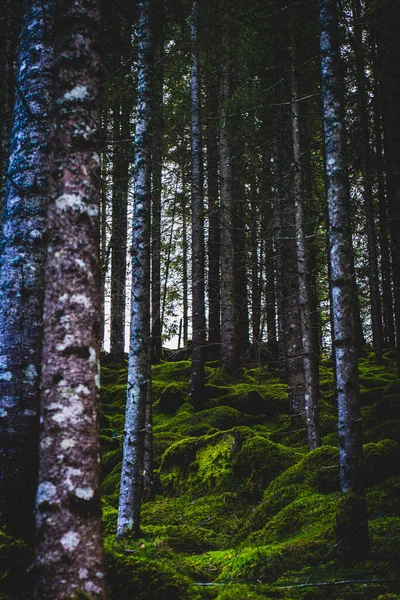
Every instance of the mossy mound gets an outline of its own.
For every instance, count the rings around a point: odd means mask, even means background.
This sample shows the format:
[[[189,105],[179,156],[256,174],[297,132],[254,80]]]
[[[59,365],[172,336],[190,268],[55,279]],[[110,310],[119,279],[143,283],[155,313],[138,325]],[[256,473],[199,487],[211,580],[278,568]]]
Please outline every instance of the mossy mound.
[[[142,538],[137,542],[129,541],[123,546],[115,542],[125,393],[124,387],[125,365],[116,366],[116,378],[110,376],[113,366],[107,365],[102,407],[102,429],[103,517],[105,533],[111,541],[107,550],[112,598],[180,598],[210,600],[230,600],[268,598],[306,600],[317,598],[336,600],[362,598],[368,587],[369,598],[388,600],[398,590],[385,583],[368,583],[366,588],[356,583],[334,585],[336,581],[355,579],[353,572],[338,570],[340,553],[335,540],[336,517],[340,500],[337,437],[337,413],[330,360],[321,364],[321,395],[320,410],[323,447],[308,453],[305,427],[293,423],[287,411],[287,390],[266,366],[240,370],[235,378],[227,375],[213,363],[207,364],[203,411],[196,412],[188,400],[189,360],[153,366],[154,416],[154,463],[156,468],[157,496],[142,505]],[[384,367],[375,367],[373,354],[366,349],[360,362],[361,391],[364,437],[364,468],[372,552],[400,555],[400,415],[399,411],[400,381],[396,378],[394,361],[388,356]],[[397,577],[397,564],[381,561],[357,564],[357,577],[389,579]],[[193,581],[216,586],[193,586]],[[177,397],[163,398],[164,391]]]
[[[146,600],[150,599],[155,600],[200,600],[196,589],[188,578],[178,573],[173,567],[162,560],[151,560],[145,556],[135,555],[124,556],[124,555],[108,549],[106,544],[106,559],[108,570],[108,582],[112,598],[116,600]]]

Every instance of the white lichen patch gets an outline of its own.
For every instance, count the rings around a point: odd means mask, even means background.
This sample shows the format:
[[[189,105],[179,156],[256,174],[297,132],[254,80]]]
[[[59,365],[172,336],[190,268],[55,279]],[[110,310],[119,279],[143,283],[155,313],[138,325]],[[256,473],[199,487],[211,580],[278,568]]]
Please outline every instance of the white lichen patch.
[[[7,371],[3,373],[0,373],[0,380],[5,381],[11,381],[12,379],[12,373],[9,371]]]
[[[25,411],[24,409],[23,415],[29,417],[36,417],[37,415],[37,414],[34,410],[26,409]]]
[[[64,304],[69,297],[70,296],[66,293],[64,293],[59,299],[59,303],[62,304]]]
[[[84,308],[88,309],[90,308],[92,304],[90,299],[86,296],[82,294],[73,294],[71,297],[71,303],[73,302],[77,304],[82,305]]]
[[[56,423],[61,423],[65,421],[69,421],[76,422],[83,412],[83,406],[81,402],[75,400],[68,405],[64,406],[64,405],[56,403],[49,405],[49,410],[54,410],[58,411],[51,417]]]
[[[99,586],[94,583],[90,581],[87,581],[85,584],[85,588],[86,592],[95,594],[99,594],[103,591],[102,590]]]
[[[75,262],[80,268],[85,269],[86,269],[86,265],[84,261],[78,258],[75,258]]]
[[[75,491],[75,495],[79,498],[84,500],[88,500],[88,501],[92,499],[94,495],[94,492],[92,488],[88,487],[77,487]]]
[[[89,349],[89,360],[90,364],[94,364],[97,363],[97,354],[95,349],[91,347]]]
[[[86,213],[90,216],[97,216],[99,211],[97,205],[89,203],[86,203],[81,195],[77,194],[69,193],[71,194],[63,194],[56,199],[56,208],[62,212],[67,212],[65,211],[72,210],[81,213]]]
[[[60,542],[64,549],[68,551],[73,551],[78,546],[80,541],[80,537],[78,533],[73,531],[69,531],[61,538]]]
[[[75,337],[71,334],[67,334],[64,338],[62,342],[58,343],[56,346],[56,350],[57,350],[61,352],[65,350],[65,349],[69,347],[74,346],[75,342]]]
[[[2,408],[0,408],[0,417],[6,417],[8,414],[6,410]]]
[[[40,231],[36,229],[34,229],[30,231],[30,237],[33,239],[39,239],[41,236],[42,235]]]
[[[76,86],[69,91],[65,93],[62,101],[82,101],[90,97],[87,87],[80,84],[77,84]]]
[[[46,502],[52,503],[50,502],[56,497],[57,491],[56,487],[52,483],[48,481],[43,481],[38,486],[36,500],[38,506]]]
[[[26,379],[31,382],[33,382],[38,375],[38,373],[34,364],[29,364],[24,370],[24,374]]]
[[[88,574],[88,570],[84,568],[80,568],[82,569],[79,569],[79,578],[83,579],[87,578]]]
[[[77,394],[89,395],[90,393],[90,389],[86,386],[82,384],[80,384],[76,387],[75,392]]]
[[[100,389],[100,373],[98,373],[95,375],[94,382],[95,380],[95,385],[97,389]]]
[[[60,445],[63,450],[67,450],[75,446],[76,444],[75,440],[67,438],[66,438],[64,439],[63,439]]]
[[[65,478],[64,482],[70,492],[74,491],[75,487],[76,484],[73,483],[72,478],[77,477],[81,477],[82,475],[82,470],[71,467],[68,467],[66,470]]]

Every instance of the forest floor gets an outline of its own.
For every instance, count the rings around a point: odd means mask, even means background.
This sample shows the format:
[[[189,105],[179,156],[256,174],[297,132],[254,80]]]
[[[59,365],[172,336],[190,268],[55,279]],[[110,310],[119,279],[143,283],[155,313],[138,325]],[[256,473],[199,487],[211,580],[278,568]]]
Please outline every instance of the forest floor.
[[[102,430],[103,508],[106,550],[112,599],[175,600],[310,599],[319,598],[338,599],[391,600],[400,597],[400,384],[395,365],[388,352],[383,367],[376,367],[373,354],[366,351],[359,362],[364,436],[364,476],[367,492],[369,527],[374,557],[345,570],[340,565],[340,546],[335,543],[335,523],[339,500],[337,422],[331,363],[323,361],[320,368],[322,447],[308,453],[305,429],[293,430],[288,411],[287,389],[267,366],[243,369],[237,379],[229,377],[214,363],[207,363],[204,410],[195,413],[188,400],[190,361],[166,362],[153,368],[154,418],[154,464],[156,471],[156,498],[144,503],[142,511],[142,537],[136,541],[115,541],[124,411],[126,369],[118,365],[104,365],[102,375]]]
[[[102,372],[101,432],[105,549],[112,600],[256,600],[267,599],[300,600],[327,599],[400,600],[400,385],[393,357],[387,352],[384,366],[376,367],[373,353],[366,352],[359,362],[364,438],[364,467],[372,557],[347,569],[340,567],[340,546],[335,539],[335,524],[339,501],[337,422],[331,363],[323,361],[320,368],[322,447],[308,453],[305,428],[293,429],[289,415],[287,389],[266,365],[242,370],[237,378],[228,377],[215,363],[207,363],[204,410],[196,413],[188,400],[190,361],[165,362],[153,368],[155,499],[143,503],[141,539],[118,541],[115,537],[122,452],[126,377],[126,364],[112,364],[105,359]],[[9,572],[0,577],[0,598],[6,600],[24,598],[11,590],[21,574],[15,573],[15,563],[23,564],[24,546],[0,533],[0,557],[10,565]]]

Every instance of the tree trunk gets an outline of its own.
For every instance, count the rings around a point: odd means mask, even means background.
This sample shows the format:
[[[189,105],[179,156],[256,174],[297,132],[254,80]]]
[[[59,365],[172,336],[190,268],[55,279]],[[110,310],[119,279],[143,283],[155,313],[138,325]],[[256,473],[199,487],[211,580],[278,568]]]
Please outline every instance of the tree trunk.
[[[149,345],[150,329],[150,213],[151,187],[151,141],[150,137],[152,81],[151,70],[150,0],[144,0],[138,7],[138,71],[137,110],[134,155],[135,170],[134,187],[134,207],[131,254],[132,258],[132,283],[130,345],[128,364],[128,376],[125,421],[125,432],[117,529],[117,536],[122,537],[131,534],[138,537],[140,530],[140,516],[142,493],[143,447],[143,434],[145,423],[145,410],[150,378],[150,349]]]
[[[233,214],[232,179],[231,148],[230,131],[228,111],[228,106],[231,95],[231,76],[229,64],[225,55],[221,66],[220,93],[221,120],[219,140],[220,158],[220,225],[221,247],[221,343],[220,358],[222,367],[232,374],[236,373],[239,367],[238,357],[235,300],[235,290],[234,241],[234,218]],[[225,54],[227,50],[227,41],[225,32],[222,31],[222,44]]]
[[[218,173],[218,155],[219,151],[218,144],[218,77],[208,72],[206,76],[206,106],[207,110],[206,133],[207,163],[207,189],[209,226],[208,255],[209,270],[208,279],[208,299],[209,317],[208,340],[211,351],[210,357],[218,359],[220,354],[220,237],[220,219],[218,201],[219,190]]]
[[[260,266],[259,255],[261,255],[258,242],[260,226],[258,204],[259,197],[257,192],[256,177],[255,172],[253,175],[253,183],[251,189],[250,222],[250,227],[251,283],[251,312],[253,353],[255,357],[260,355],[258,351],[261,341],[261,287]]]
[[[302,334],[304,381],[304,390],[306,423],[309,449],[313,450],[319,446],[321,441],[319,427],[319,376],[318,355],[316,354],[315,333],[314,323],[312,317],[312,301],[310,249],[306,231],[307,221],[307,214],[305,193],[303,179],[303,173],[301,149],[301,135],[300,130],[297,75],[294,64],[291,76],[291,100],[293,151],[294,165],[293,181],[295,206],[296,240],[299,289],[299,298]],[[293,50],[292,56],[293,62],[295,58]]]
[[[45,275],[44,326],[41,389],[41,427],[39,481],[36,506],[37,538],[36,568],[38,574],[36,595],[40,600],[71,597],[89,594],[91,598],[107,598],[102,546],[99,456],[99,427],[100,279],[99,246],[100,180],[99,135],[101,128],[100,89],[101,85],[100,32],[100,17],[97,2],[88,9],[85,2],[77,0],[73,3],[57,3],[55,22],[56,39],[55,50],[55,107],[51,143],[52,177],[47,226],[48,240]]]
[[[376,365],[382,365],[383,339],[382,314],[380,296],[378,269],[377,243],[375,225],[375,215],[372,185],[372,167],[369,146],[370,148],[369,122],[364,53],[362,37],[363,32],[360,0],[352,0],[354,35],[354,39],[358,93],[358,106],[360,133],[361,166],[364,196],[364,204],[368,245],[368,256],[371,320],[374,346],[376,354]]]
[[[162,179],[163,139],[163,85],[164,63],[164,0],[158,0],[154,4],[154,65],[153,98],[152,147],[152,221],[151,274],[151,359],[153,364],[159,364],[162,354],[161,309],[160,249],[161,241],[161,213]]]
[[[127,216],[129,173],[128,141],[130,133],[129,121],[131,112],[125,103],[122,107],[119,100],[114,104],[113,117],[113,165],[112,176],[113,180],[112,191],[112,215],[111,238],[112,247],[111,262],[110,348],[111,354],[120,360],[123,358],[125,345],[125,315],[126,283],[126,255],[127,233]]]
[[[384,4],[377,6],[376,15],[376,33],[377,39],[381,94],[384,137],[384,150],[388,209],[390,229],[391,245],[395,323],[396,327],[396,344],[398,352],[398,371],[400,375],[400,238],[399,234],[400,228],[400,112],[400,64],[398,59],[400,50],[400,38],[398,34],[398,21],[400,17],[400,6],[396,3]]]
[[[48,194],[49,159],[48,144],[50,129],[50,113],[53,89],[52,73],[53,61],[52,35],[54,2],[37,0],[26,4],[26,11],[23,18],[16,75],[16,90],[5,198],[4,203],[0,266],[1,303],[0,308],[0,414],[1,425],[0,446],[0,526],[6,525],[11,534],[32,541],[34,530],[34,512],[38,462],[39,388],[42,336],[44,233]]]
[[[381,95],[378,74],[378,64],[375,45],[375,34],[373,30],[373,37],[372,46],[374,85],[373,98],[374,122],[375,159],[377,184],[377,191],[379,211],[379,234],[380,256],[380,265],[382,284],[383,314],[384,342],[388,345],[394,348],[395,344],[395,331],[393,309],[393,300],[391,278],[391,267],[390,244],[387,203],[385,185],[382,131],[382,120]],[[373,23],[372,27],[374,31]]]
[[[205,257],[204,242],[203,175],[201,127],[200,113],[201,103],[199,48],[198,36],[199,0],[193,0],[190,24],[190,32],[192,47],[192,58],[190,79],[191,89],[191,141],[192,163],[192,364],[189,389],[193,404],[198,410],[203,402],[204,378],[205,315],[204,284],[204,261]]]
[[[362,446],[361,417],[359,392],[354,298],[352,292],[352,246],[349,207],[350,202],[344,127],[344,106],[339,64],[338,26],[334,0],[320,0],[321,58],[322,88],[325,139],[326,171],[328,202],[330,256],[334,335],[333,343],[336,361],[336,377],[338,410],[340,486],[343,496],[337,522],[337,535],[344,561],[349,563],[368,555],[369,545],[365,497],[361,475]]]

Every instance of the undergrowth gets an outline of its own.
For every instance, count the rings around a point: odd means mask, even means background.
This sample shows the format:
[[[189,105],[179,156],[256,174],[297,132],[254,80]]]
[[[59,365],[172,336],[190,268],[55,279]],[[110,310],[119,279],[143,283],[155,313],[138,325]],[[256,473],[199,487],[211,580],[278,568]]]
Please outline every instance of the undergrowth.
[[[366,352],[359,363],[364,437],[364,474],[372,550],[371,558],[344,570],[340,562],[340,548],[335,539],[335,524],[340,500],[337,437],[337,422],[331,365],[327,360],[321,364],[321,414],[322,446],[308,453],[305,428],[293,429],[288,413],[287,389],[264,365],[241,371],[237,379],[227,375],[213,363],[207,366],[203,411],[196,412],[190,403],[188,393],[190,361],[166,362],[153,367],[155,498],[142,504],[141,539],[117,541],[115,537],[122,452],[126,375],[126,364],[107,364],[102,370],[101,432],[103,491],[103,521],[111,600],[188,600],[335,599],[391,600],[400,599],[400,566],[397,558],[400,553],[400,381],[396,377],[395,365],[388,354],[383,367],[376,367],[373,354]],[[25,549],[0,536],[0,553],[8,557]],[[5,599],[11,575],[6,572],[2,582]]]

